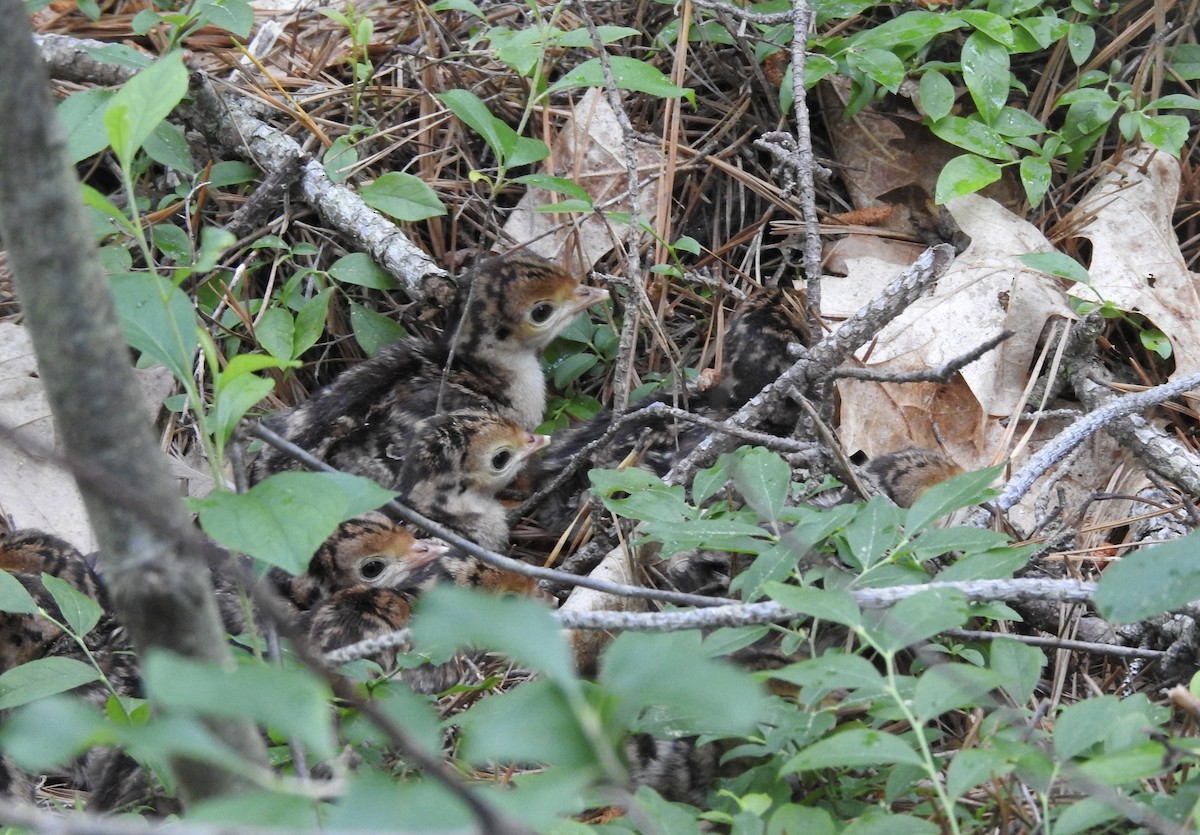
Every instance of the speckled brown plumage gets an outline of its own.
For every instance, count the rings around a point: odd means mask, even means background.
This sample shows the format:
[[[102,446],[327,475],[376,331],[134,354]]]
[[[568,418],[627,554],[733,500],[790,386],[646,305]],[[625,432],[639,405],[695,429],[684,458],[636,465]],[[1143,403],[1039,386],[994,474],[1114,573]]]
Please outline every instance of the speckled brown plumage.
[[[459,322],[435,342],[409,338],[385,347],[380,354],[349,369],[302,404],[269,417],[265,425],[339,469],[369,477],[389,487],[397,483],[406,456],[410,431],[419,420],[441,413],[464,409],[487,410],[530,431],[542,421],[545,405],[545,381],[537,355],[581,310],[606,298],[607,291],[580,285],[577,278],[551,263],[531,255],[515,255],[484,261],[459,287]],[[272,472],[296,468],[294,462],[270,448],[257,461],[253,475],[259,479]]]
[[[811,345],[811,335],[804,313],[804,292],[781,287],[764,289],[750,296],[734,314],[726,331],[724,343],[725,354],[718,383],[703,399],[701,406],[716,410],[736,410],[775,380],[796,361],[788,353],[788,345],[795,342],[805,346]]]
[[[530,433],[514,422],[483,411],[465,410],[426,418],[414,426],[407,456],[397,484],[402,502],[455,532],[487,548],[500,551],[508,546],[509,527],[505,510],[495,495],[514,479],[530,457],[549,442],[549,437]]]
[[[882,491],[901,507],[910,507],[925,490],[963,472],[959,466],[937,451],[921,448],[911,447],[899,451],[877,456],[866,465],[866,470]]]
[[[65,581],[104,606],[108,605],[100,582],[82,554],[64,540],[41,531],[29,529],[0,534],[0,566],[23,585],[42,609],[61,623],[63,617],[54,599],[43,584],[42,573],[48,574]],[[0,672],[45,655],[64,633],[48,619],[34,614],[0,613]]]
[[[441,543],[414,539],[412,533],[382,513],[372,512],[344,522],[322,545],[310,560],[307,573],[292,578],[280,569],[273,570],[270,575],[278,590],[300,610],[307,610],[341,591],[358,586],[395,589],[412,589],[418,586],[424,570],[447,550]]]

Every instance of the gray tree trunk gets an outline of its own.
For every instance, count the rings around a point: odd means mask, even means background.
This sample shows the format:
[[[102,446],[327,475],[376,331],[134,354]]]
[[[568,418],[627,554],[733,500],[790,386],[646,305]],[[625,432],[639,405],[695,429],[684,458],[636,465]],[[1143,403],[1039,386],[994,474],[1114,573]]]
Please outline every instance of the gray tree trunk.
[[[21,0],[0,0],[0,213],[0,229],[65,454],[78,481],[98,541],[108,563],[108,579],[118,617],[125,623],[140,654],[155,647],[209,662],[231,663],[203,554],[141,410],[130,405],[140,402],[125,343],[82,208],[79,185],[67,158],[63,132],[54,115],[48,81]],[[246,788],[244,780],[218,768],[191,760],[172,764],[185,800],[195,800]],[[263,744],[254,726],[244,721],[213,721],[210,726],[224,742],[254,762],[265,763]]]

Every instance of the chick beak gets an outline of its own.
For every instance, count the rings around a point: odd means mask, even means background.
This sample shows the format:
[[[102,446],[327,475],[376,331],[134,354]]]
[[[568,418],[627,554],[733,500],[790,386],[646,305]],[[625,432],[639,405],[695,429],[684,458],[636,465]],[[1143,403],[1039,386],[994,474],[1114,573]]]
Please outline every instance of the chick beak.
[[[574,292],[574,300],[571,306],[572,312],[579,312],[593,305],[608,299],[610,294],[607,289],[583,285],[579,285]]]
[[[416,568],[422,568],[432,563],[449,551],[449,545],[433,540],[416,540],[410,550],[410,555]]]
[[[551,437],[547,435],[540,435],[526,432],[525,437],[524,450],[523,457],[527,457],[549,445],[551,441]]]

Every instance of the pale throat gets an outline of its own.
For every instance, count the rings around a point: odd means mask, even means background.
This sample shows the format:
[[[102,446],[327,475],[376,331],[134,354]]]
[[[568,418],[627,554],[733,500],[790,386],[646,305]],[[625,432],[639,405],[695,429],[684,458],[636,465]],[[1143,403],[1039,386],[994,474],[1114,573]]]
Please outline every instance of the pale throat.
[[[507,350],[497,347],[492,355],[494,359],[510,372],[511,378],[508,386],[515,420],[525,430],[532,431],[542,423],[546,405],[545,376],[538,358],[535,353],[527,350]]]

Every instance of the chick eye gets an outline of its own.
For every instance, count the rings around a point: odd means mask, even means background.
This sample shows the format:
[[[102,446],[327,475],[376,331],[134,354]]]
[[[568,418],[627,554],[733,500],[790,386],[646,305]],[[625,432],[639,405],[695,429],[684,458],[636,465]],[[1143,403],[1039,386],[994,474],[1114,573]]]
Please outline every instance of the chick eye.
[[[504,469],[510,463],[513,453],[509,450],[501,450],[493,455],[491,462],[492,469],[499,471]]]
[[[555,309],[554,304],[547,302],[541,302],[534,307],[530,313],[530,320],[536,324],[542,324],[549,320]]]
[[[363,563],[360,570],[363,578],[369,580],[377,579],[383,572],[385,567],[385,562],[380,559],[369,559]]]

